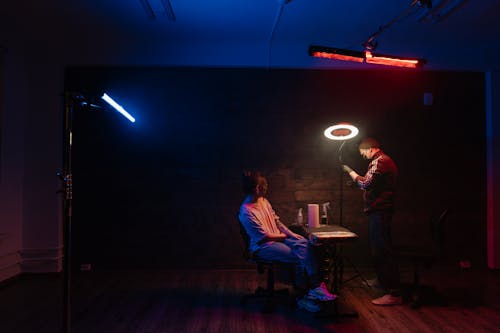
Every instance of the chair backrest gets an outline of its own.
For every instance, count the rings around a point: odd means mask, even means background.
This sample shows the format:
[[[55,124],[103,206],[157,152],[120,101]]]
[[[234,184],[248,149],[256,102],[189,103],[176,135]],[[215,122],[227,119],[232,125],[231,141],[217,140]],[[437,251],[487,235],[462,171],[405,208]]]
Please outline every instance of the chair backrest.
[[[252,259],[252,255],[249,249],[250,245],[250,238],[243,225],[239,218],[239,214],[237,214],[237,219],[240,229],[240,234],[242,238],[243,242],[243,256],[247,261]]]
[[[243,255],[244,259],[248,262],[257,264],[257,269],[259,274],[263,274],[266,268],[268,268],[270,274],[268,278],[268,284],[272,284],[275,282],[269,282],[274,279],[273,274],[273,268],[275,264],[279,264],[279,262],[272,261],[260,258],[256,254],[251,253],[250,248],[250,238],[244,226],[239,218],[239,214],[237,214],[237,219],[239,224],[240,230],[240,235],[242,236],[243,244]]]

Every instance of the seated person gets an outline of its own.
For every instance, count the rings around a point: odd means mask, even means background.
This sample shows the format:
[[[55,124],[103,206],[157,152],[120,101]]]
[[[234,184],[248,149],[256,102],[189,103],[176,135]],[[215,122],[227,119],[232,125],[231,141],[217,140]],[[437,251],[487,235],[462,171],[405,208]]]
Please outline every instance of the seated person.
[[[239,218],[250,239],[249,251],[255,256],[266,260],[296,264],[297,278],[306,277],[308,281],[295,281],[298,286],[309,290],[304,298],[299,299],[298,306],[314,312],[320,310],[315,301],[326,301],[333,300],[337,297],[330,293],[323,282],[321,282],[318,270],[318,265],[309,241],[302,236],[293,232],[283,224],[275,213],[269,201],[265,198],[268,188],[267,179],[258,172],[244,172],[243,177],[243,191],[246,196],[240,208]]]

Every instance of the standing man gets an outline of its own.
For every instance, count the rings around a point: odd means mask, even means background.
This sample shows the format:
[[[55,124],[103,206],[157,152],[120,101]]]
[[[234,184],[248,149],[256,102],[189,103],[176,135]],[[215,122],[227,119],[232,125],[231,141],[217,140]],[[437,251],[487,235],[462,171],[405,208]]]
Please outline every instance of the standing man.
[[[364,192],[364,212],[368,216],[369,226],[369,237],[371,250],[374,261],[378,285],[384,290],[384,295],[371,301],[376,305],[397,305],[403,303],[400,291],[400,284],[399,267],[392,249],[391,228],[391,223],[394,210],[394,203],[398,170],[394,161],[382,151],[378,142],[372,138],[363,139],[359,146],[360,155],[365,159],[370,160],[366,174],[362,176],[346,165],[342,166],[352,179]]]

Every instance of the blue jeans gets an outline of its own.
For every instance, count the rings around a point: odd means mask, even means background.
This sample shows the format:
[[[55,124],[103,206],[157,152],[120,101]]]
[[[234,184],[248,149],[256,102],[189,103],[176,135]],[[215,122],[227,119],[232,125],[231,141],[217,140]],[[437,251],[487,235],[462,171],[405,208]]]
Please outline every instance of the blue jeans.
[[[399,267],[392,246],[391,225],[393,212],[388,211],[376,211],[368,214],[369,226],[369,235],[371,251],[374,261],[375,271],[380,284],[388,292],[394,295],[399,295],[400,283]]]
[[[296,284],[300,287],[305,287],[304,273],[308,276],[309,282],[313,287],[319,285],[318,267],[316,259],[311,245],[307,239],[296,239],[288,238],[281,242],[277,242],[273,241],[262,244],[255,254],[262,259],[295,264],[296,268]]]

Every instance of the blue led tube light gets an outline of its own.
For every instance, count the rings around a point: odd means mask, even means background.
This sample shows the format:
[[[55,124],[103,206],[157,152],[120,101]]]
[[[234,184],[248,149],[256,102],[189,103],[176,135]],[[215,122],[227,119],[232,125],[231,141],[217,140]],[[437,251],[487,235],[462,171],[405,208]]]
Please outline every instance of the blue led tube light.
[[[104,100],[114,108],[131,122],[135,122],[135,118],[130,115],[124,108],[117,103],[109,96],[108,96],[105,92],[101,98]]]

